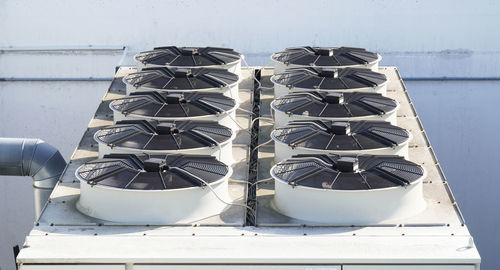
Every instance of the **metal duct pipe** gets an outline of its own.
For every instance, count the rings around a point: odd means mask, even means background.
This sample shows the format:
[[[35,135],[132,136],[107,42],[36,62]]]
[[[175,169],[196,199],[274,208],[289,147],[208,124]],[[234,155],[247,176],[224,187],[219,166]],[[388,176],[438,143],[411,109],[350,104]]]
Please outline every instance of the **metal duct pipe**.
[[[38,139],[4,138],[0,138],[0,175],[25,176],[31,176],[33,179],[35,211],[36,218],[38,218],[53,189],[66,166],[66,162],[58,150],[42,140]]]

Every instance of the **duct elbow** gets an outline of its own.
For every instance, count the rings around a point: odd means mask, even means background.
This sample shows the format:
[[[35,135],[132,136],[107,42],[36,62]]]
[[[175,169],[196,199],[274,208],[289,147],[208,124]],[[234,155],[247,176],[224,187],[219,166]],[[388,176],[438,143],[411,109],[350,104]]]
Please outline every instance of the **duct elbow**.
[[[49,197],[59,178],[63,172],[66,166],[66,162],[60,153],[56,148],[42,140],[38,139],[2,138],[0,138],[0,175],[32,176],[33,182],[35,201],[35,211],[38,216]]]
[[[55,184],[64,170],[67,164],[66,162],[60,153],[56,148],[42,140],[38,139],[36,143],[35,149],[30,164],[28,175],[30,175],[35,183],[35,186],[39,186],[37,182],[51,182]]]

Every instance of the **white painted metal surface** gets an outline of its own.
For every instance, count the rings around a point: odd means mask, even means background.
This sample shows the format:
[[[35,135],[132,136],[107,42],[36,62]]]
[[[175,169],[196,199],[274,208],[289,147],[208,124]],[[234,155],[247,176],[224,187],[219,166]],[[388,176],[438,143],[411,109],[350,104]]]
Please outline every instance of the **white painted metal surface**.
[[[477,264],[479,257],[476,249],[469,246],[469,237],[461,235],[449,236],[431,236],[412,234],[409,228],[402,229],[391,228],[395,235],[366,235],[355,227],[343,235],[338,235],[319,230],[286,228],[265,228],[261,229],[243,228],[234,229],[228,228],[206,228],[213,232],[206,235],[198,230],[203,228],[187,228],[176,235],[163,235],[152,229],[140,230],[140,227],[136,227],[123,235],[116,234],[118,228],[95,228],[85,232],[73,232],[74,236],[54,233],[34,235],[28,238],[26,244],[31,246],[23,251],[18,259],[22,263],[58,263],[72,261],[83,264],[96,263],[130,263],[133,270],[137,264],[209,264],[279,264],[328,264],[424,264]],[[113,236],[106,236],[113,231]],[[175,231],[177,227],[169,229]],[[139,254],[138,247],[142,247]],[[45,246],[45,250],[39,249]]]
[[[97,149],[86,144],[92,140],[90,135],[85,136],[60,184],[55,190],[37,226],[31,232],[18,258],[18,263],[23,267],[28,264],[67,264],[71,262],[82,264],[115,264],[126,265],[127,269],[138,269],[152,265],[159,269],[165,264],[201,265],[215,269],[221,264],[238,267],[257,264],[270,265],[300,266],[306,268],[318,266],[346,266],[363,264],[375,267],[379,265],[418,265],[424,269],[436,266],[448,270],[450,263],[478,267],[480,258],[452,196],[448,193],[447,184],[437,168],[424,139],[417,118],[399,116],[405,121],[397,121],[404,127],[417,134],[412,143],[410,159],[429,168],[427,176],[423,183],[424,198],[428,205],[424,211],[416,216],[374,226],[355,227],[302,224],[271,212],[266,206],[266,201],[269,197],[265,183],[259,185],[257,217],[258,227],[235,225],[233,215],[245,209],[232,207],[222,215],[208,222],[181,226],[147,226],[143,225],[129,226],[94,219],[80,214],[74,207],[80,193],[79,186],[73,175],[75,166],[88,159],[97,157]],[[413,116],[412,107],[394,68],[383,68],[384,72],[392,79],[390,95],[402,104],[399,114]],[[111,119],[105,117],[107,111],[100,109],[88,128],[92,129],[111,124]],[[238,183],[229,182],[230,197],[240,199],[245,196]],[[263,151],[263,147],[259,150],[260,166],[272,164],[273,155]],[[116,90],[106,94],[105,101],[119,95],[121,91]],[[244,162],[234,165],[235,172],[240,171]],[[271,223],[269,213],[282,222]],[[245,134],[237,135],[237,141]]]
[[[334,90],[332,89],[313,89],[294,87],[289,88],[288,86],[277,83],[272,77],[271,79],[274,85],[274,96],[279,97],[283,96],[291,92],[316,91],[339,92],[358,92],[377,93],[381,94],[385,96],[387,95],[387,82],[374,87],[343,89]]]
[[[408,145],[412,138],[412,134],[410,133],[410,137],[404,142],[396,146],[392,147],[378,148],[374,149],[356,150],[330,150],[316,149],[296,146],[292,148],[292,147],[276,138],[273,131],[271,134],[271,139],[275,142],[274,149],[274,158],[275,162],[277,162],[290,158],[294,155],[303,154],[329,154],[327,153],[336,154],[343,154],[347,155],[352,154],[393,155],[397,155],[402,156],[408,159]]]
[[[58,265],[52,264],[49,264],[45,265],[22,265],[19,270],[126,270],[126,266],[123,264],[113,264],[115,265],[104,264],[98,265],[100,264],[89,264],[85,265],[71,264],[62,264]]]
[[[414,216],[424,210],[426,206],[423,196],[423,186],[422,181],[426,177],[424,169],[424,174],[421,178],[406,186],[398,186],[389,188],[361,190],[339,190],[314,188],[303,186],[292,186],[286,181],[274,175],[274,166],[271,170],[271,175],[275,181],[275,194],[271,204],[276,210],[284,215],[309,222],[348,226],[353,225],[372,225],[397,219],[402,219]]]
[[[171,270],[176,269],[185,270],[200,269],[215,269],[228,270],[232,269],[243,270],[268,270],[266,269],[275,270],[334,270],[342,270],[342,266],[338,265],[274,265],[270,264],[264,265],[219,265],[221,264],[213,265],[203,265],[197,264],[199,265],[138,265],[134,266],[134,270]]]
[[[274,122],[274,127],[283,127],[287,125],[290,121],[301,120],[308,120],[312,121],[317,120],[342,121],[360,121],[364,120],[371,121],[384,121],[389,122],[393,125],[397,125],[397,112],[399,108],[399,103],[395,109],[384,114],[378,115],[374,115],[355,117],[321,117],[287,113],[280,110],[276,108],[274,100],[271,104],[271,108],[273,116]]]
[[[270,264],[264,265],[200,265],[165,265],[143,264],[141,265],[134,265],[132,270],[164,270],[179,269],[183,270],[200,269],[220,269],[224,270],[231,269],[243,270],[262,269],[274,269],[278,270],[282,269],[297,270],[397,270],[469,270],[479,270],[473,265],[423,265],[419,266],[411,265],[347,265],[343,266],[337,265],[274,265]],[[112,270],[125,269],[126,265],[91,265],[23,265],[20,270],[47,270],[51,269],[60,270]]]
[[[384,264],[386,265],[348,265],[344,266],[343,270],[424,270],[422,269],[429,270],[479,270],[479,268],[474,265],[423,265],[419,266],[415,265],[390,265]]]
[[[145,190],[125,189],[109,187],[101,185],[90,185],[76,174],[76,178],[80,181],[80,197],[76,205],[77,209],[86,215],[104,220],[122,223],[145,224],[195,223],[200,220],[219,214],[225,210],[228,206],[225,202],[230,203],[231,201],[228,192],[228,179],[232,174],[232,170],[230,167],[228,174],[218,181],[209,184],[212,189],[208,187],[193,187],[180,189],[158,190]]]

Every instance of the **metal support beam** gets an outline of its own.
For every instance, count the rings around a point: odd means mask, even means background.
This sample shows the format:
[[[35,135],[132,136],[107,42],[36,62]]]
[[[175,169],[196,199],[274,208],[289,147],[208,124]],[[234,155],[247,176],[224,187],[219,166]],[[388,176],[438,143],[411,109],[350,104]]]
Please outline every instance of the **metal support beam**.
[[[28,52],[49,51],[62,51],[60,52],[67,51],[120,51],[125,50],[126,46],[101,46],[87,45],[85,46],[41,46],[31,47],[27,46],[19,47],[0,47],[0,53],[19,52]]]
[[[403,77],[402,79],[406,81],[500,81],[500,77],[448,77],[444,76],[442,77]]]
[[[60,78],[46,77],[12,77],[8,78],[0,78],[0,82],[4,81],[5,82],[20,82],[25,81],[42,82],[46,81],[49,82],[70,81],[111,81],[114,79],[111,77],[103,77],[99,78],[91,77],[70,77],[66,78],[62,77]]]

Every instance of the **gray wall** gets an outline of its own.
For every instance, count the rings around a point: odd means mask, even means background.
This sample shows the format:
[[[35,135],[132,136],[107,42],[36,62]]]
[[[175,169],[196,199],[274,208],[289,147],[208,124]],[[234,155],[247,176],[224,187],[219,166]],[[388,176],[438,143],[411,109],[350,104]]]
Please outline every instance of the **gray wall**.
[[[420,52],[465,49],[475,51],[499,51],[500,38],[497,34],[500,2],[494,0],[464,1],[443,0],[439,1],[401,1],[395,0],[365,1],[361,0],[343,1],[256,0],[248,1],[214,0],[210,1],[192,0],[154,0],[146,2],[119,0],[66,1],[62,0],[32,1],[26,0],[2,0],[0,4],[0,45],[116,45],[127,44],[135,49],[149,47],[158,44],[207,44],[231,46],[247,53],[273,52],[287,46],[306,44],[344,44],[364,46],[378,51],[395,52]]]
[[[43,139],[59,149],[67,161],[70,157],[103,95],[108,83],[104,82],[96,83],[89,83],[85,82],[75,83],[30,83],[20,82],[10,83],[0,82],[0,137],[34,137]],[[15,245],[22,245],[24,238],[33,226],[34,213],[33,202],[32,180],[28,177],[12,177],[0,176],[0,268],[4,270],[14,269],[14,262],[11,248]]]
[[[448,0],[438,1],[273,1],[269,0],[241,1],[220,0],[210,1],[157,0],[148,2],[119,0],[64,1],[60,0],[35,1],[21,0],[0,0],[0,47],[39,46],[128,46],[132,53],[158,45],[207,45],[232,47],[245,54],[250,65],[263,65],[268,62],[270,53],[288,46],[303,45],[344,45],[365,47],[379,52],[384,56],[383,64],[398,66],[404,77],[419,78],[453,77],[480,78],[500,77],[500,35],[496,34],[500,23],[500,2],[483,0],[460,2]],[[497,185],[494,169],[498,159],[494,154],[499,147],[495,142],[495,132],[500,131],[496,120],[500,109],[496,106],[500,85],[499,81],[424,81],[407,82],[408,88],[478,246],[483,258],[482,269],[500,269],[500,259],[495,252],[500,235],[494,223],[500,219],[495,194]],[[0,82],[0,136],[39,137],[61,149],[64,156],[69,158],[107,86],[108,82]],[[119,52],[102,52],[30,53],[0,53],[0,77],[110,77],[120,58]],[[0,177],[0,269],[14,269],[11,247],[21,243],[32,225],[32,199],[30,179]]]
[[[500,149],[500,145],[496,143],[500,129],[498,120],[500,112],[498,101],[500,97],[500,81],[479,81],[427,82],[406,82],[407,87],[446,176],[480,252],[483,262],[480,269],[500,269],[500,261],[498,254],[497,244],[500,239],[500,232],[496,222],[500,220],[500,212],[498,208],[498,190],[500,186],[496,169],[500,160],[497,154]]]
[[[110,83],[105,81],[95,82],[28,82],[24,81],[14,82],[0,82],[0,137],[34,137],[43,139],[59,149],[67,161],[70,158],[106,90]],[[0,77],[76,77],[101,77],[112,76],[115,66],[122,55],[111,52],[103,53],[86,52],[56,53],[22,53],[6,53],[0,54]],[[11,270],[15,268],[12,250],[13,245],[22,245],[25,237],[33,226],[34,215],[33,202],[32,180],[28,177],[14,177],[0,176],[0,270]],[[30,68],[24,68],[22,63],[30,63]]]

